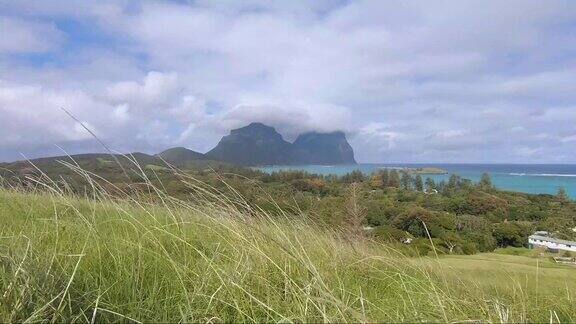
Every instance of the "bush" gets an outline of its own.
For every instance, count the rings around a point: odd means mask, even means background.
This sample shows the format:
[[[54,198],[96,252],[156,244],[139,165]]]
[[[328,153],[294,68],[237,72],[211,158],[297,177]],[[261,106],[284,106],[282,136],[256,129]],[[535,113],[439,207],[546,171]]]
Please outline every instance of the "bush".
[[[505,222],[503,223],[498,223],[493,225],[493,235],[496,240],[497,245],[501,247],[512,246],[517,247],[521,247],[527,244],[528,237],[531,231],[528,227],[517,222]]]
[[[390,226],[384,225],[386,226],[379,226],[373,231],[372,236],[377,239],[389,242],[404,242],[408,238],[413,238],[413,235],[405,231]]]

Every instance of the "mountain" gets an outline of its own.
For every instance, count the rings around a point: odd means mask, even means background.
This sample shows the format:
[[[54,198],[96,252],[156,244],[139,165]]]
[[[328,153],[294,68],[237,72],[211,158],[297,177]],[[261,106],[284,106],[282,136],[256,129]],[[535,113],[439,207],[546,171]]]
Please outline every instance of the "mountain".
[[[170,163],[178,165],[188,162],[192,160],[203,160],[206,158],[204,154],[182,147],[174,147],[161,152],[157,156]]]
[[[247,126],[237,129],[232,130],[229,135],[223,137],[215,148],[209,151],[206,155],[209,159],[218,160],[240,165],[275,165],[284,164],[288,161],[293,160],[293,156],[292,144],[284,140],[280,134],[272,127],[259,123],[252,123]]]
[[[254,122],[244,127],[231,130],[229,135],[223,137],[215,148],[204,154],[181,147],[170,148],[155,155],[150,155],[142,153],[123,154],[83,154],[41,158],[28,161],[22,161],[0,164],[5,171],[30,171],[34,169],[32,164],[43,170],[60,171],[67,169],[61,162],[75,164],[87,170],[94,171],[99,170],[112,173],[124,173],[123,169],[131,169],[135,172],[140,172],[140,167],[165,167],[167,162],[176,166],[195,169],[209,167],[229,166],[228,163],[241,166],[315,164],[325,165],[342,164],[355,164],[354,153],[343,132],[339,131],[330,133],[311,132],[302,134],[292,143],[285,140],[274,128],[258,122]]]
[[[323,133],[313,132],[300,135],[294,143],[288,142],[272,127],[259,123],[252,123],[247,126],[232,130],[229,135],[223,137],[216,147],[206,154],[206,158],[242,165],[283,165],[306,164],[355,164],[353,149],[347,141],[344,132]]]
[[[301,163],[308,164],[318,164],[322,165],[331,164],[356,164],[353,149],[347,141],[344,133],[340,131],[329,133],[310,132],[300,135],[293,144],[293,148],[295,149],[297,158],[301,160]]]

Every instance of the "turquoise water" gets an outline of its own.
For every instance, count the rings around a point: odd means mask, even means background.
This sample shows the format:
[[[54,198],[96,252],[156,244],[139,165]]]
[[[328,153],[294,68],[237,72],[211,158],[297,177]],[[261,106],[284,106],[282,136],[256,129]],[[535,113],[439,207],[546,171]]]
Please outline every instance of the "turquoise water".
[[[331,174],[342,175],[358,169],[364,173],[369,174],[381,168],[398,168],[437,167],[448,171],[449,175],[423,175],[424,178],[429,177],[436,181],[447,180],[450,174],[456,174],[462,177],[477,182],[484,172],[490,174],[493,184],[499,189],[530,193],[555,194],[560,187],[564,188],[572,199],[576,199],[576,165],[551,165],[539,164],[535,165],[501,164],[359,164],[355,165],[322,166],[318,165],[286,166],[269,166],[256,168],[263,171],[270,172],[285,170],[302,170],[312,173],[327,175]]]

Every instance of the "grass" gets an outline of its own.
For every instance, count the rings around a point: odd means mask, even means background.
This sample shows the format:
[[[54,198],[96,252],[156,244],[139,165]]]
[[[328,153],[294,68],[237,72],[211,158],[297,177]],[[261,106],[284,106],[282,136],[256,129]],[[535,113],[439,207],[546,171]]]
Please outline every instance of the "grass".
[[[229,204],[205,201],[195,205],[167,202],[161,206],[107,199],[86,200],[55,194],[23,193],[0,189],[0,322],[87,322],[104,321],[137,322],[222,321],[263,322],[267,321],[340,322],[486,321],[491,322],[576,322],[574,298],[576,291],[576,269],[529,257],[491,253],[471,256],[441,256],[437,258],[409,258],[387,246],[364,239],[351,239],[338,232],[311,224],[302,217],[291,216],[272,218],[259,211],[235,208]]]
[[[145,168],[151,170],[159,172],[164,171],[169,171],[169,169],[165,167],[157,165],[151,164],[149,164],[145,166]]]

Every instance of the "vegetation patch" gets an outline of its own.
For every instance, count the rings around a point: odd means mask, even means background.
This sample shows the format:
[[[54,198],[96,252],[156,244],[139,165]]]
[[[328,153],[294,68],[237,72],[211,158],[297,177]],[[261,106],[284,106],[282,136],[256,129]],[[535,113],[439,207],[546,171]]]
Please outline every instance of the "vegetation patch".
[[[351,237],[342,232],[315,225],[305,218],[283,218],[262,212],[241,210],[227,203],[181,205],[172,200],[162,207],[140,203],[109,200],[96,201],[53,195],[0,191],[0,215],[3,223],[0,234],[0,284],[3,293],[0,298],[0,320],[4,322],[47,321],[65,322],[76,321],[168,322],[187,321],[330,321],[334,322],[349,321],[491,321],[575,321],[576,315],[571,296],[576,292],[573,268],[554,265],[546,260],[499,254],[480,254],[473,256],[409,257],[387,244],[367,238]]]

